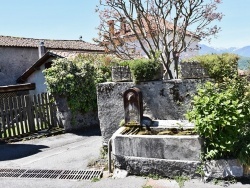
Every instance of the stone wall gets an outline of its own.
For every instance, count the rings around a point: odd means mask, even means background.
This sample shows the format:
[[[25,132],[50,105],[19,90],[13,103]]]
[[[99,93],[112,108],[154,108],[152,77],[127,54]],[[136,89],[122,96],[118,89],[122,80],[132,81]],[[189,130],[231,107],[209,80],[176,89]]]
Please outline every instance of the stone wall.
[[[0,47],[0,86],[17,84],[16,83],[17,78],[21,76],[26,70],[27,69],[37,61],[39,57],[38,54],[38,49],[36,48],[30,48],[10,47]]]
[[[189,79],[208,78],[209,78],[209,75],[207,70],[198,62],[182,62],[180,63],[181,69],[181,77],[184,79],[188,78]]]
[[[189,80],[176,80],[162,81],[142,82],[138,84],[134,84],[133,82],[114,82],[102,83],[97,86],[98,106],[98,115],[104,144],[106,144],[116,130],[118,130],[120,121],[124,119],[123,96],[124,91],[134,86],[140,89],[142,93],[143,97],[143,114],[153,119],[166,120],[174,120],[185,119],[185,113],[190,107],[191,96],[196,92],[196,85],[204,81],[195,79],[191,79]]]
[[[57,116],[58,120],[62,125],[64,128],[66,132],[68,132],[81,129],[87,127],[93,126],[97,126],[99,125],[98,114],[97,112],[90,112],[83,114],[82,113],[72,114],[72,113],[67,103],[67,101],[66,97],[59,96],[55,96],[57,111]],[[74,120],[73,118],[74,115]]]

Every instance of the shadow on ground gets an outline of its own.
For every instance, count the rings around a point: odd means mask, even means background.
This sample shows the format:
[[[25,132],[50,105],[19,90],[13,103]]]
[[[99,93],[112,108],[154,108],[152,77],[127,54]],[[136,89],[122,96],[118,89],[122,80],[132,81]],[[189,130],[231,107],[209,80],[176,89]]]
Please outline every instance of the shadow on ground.
[[[86,127],[82,129],[78,130],[76,130],[68,131],[68,132],[81,136],[101,136],[101,131],[99,126],[92,126],[90,127]]]
[[[7,144],[0,144],[0,161],[12,160],[22,158],[33,155],[42,151],[41,149],[48,148],[48,146],[42,145],[23,144],[9,144],[5,143]]]
[[[250,177],[243,177],[245,178],[240,178],[238,181],[242,183],[243,185],[248,184],[250,185]]]

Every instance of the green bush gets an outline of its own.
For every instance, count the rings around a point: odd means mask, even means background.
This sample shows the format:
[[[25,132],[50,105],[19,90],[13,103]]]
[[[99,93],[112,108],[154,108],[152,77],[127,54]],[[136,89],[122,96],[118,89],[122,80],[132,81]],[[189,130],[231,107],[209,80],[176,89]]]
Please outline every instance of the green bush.
[[[221,83],[216,83],[208,82],[197,90],[197,95],[193,99],[193,108],[187,114],[187,118],[195,124],[196,131],[205,139],[205,156],[207,159],[230,158],[239,158],[243,164],[250,164],[250,113],[250,96],[249,83],[243,78],[234,75],[234,78],[224,78],[225,81]]]
[[[140,81],[144,81],[153,80],[155,76],[160,70],[160,64],[157,60],[149,59],[137,59],[128,61],[124,62],[121,63],[125,64],[129,64],[130,69],[133,77],[133,81],[136,83]]]
[[[60,58],[53,61],[52,67],[44,71],[46,82],[48,89],[51,93],[55,93],[66,97],[70,108],[74,112],[78,111],[84,113],[90,111],[96,110],[97,108],[96,84],[101,82],[105,82],[111,79],[111,72],[109,67],[113,64],[112,60],[109,56],[90,54],[80,55],[71,60],[64,58]]]
[[[95,69],[96,76],[95,81],[96,79],[96,83],[101,83],[109,81],[111,81],[111,67],[116,64],[118,63],[119,59],[118,59],[113,56],[101,54],[82,54],[77,57],[78,58],[79,58],[83,61],[87,61],[91,63],[91,65],[93,65]]]
[[[250,164],[250,91],[249,82],[244,78],[239,77],[237,73],[237,64],[239,57],[233,54],[223,54],[221,55],[206,55],[193,58],[192,60],[200,62],[207,70],[211,77],[214,78],[214,82],[207,82],[202,86],[199,87],[196,94],[193,99],[193,107],[186,115],[188,120],[192,121],[195,125],[196,131],[204,138],[205,144],[205,149],[204,154],[206,159],[233,158],[237,158],[244,164]]]
[[[209,74],[211,78],[213,78],[217,81],[221,82],[225,78],[232,78],[237,72],[237,68],[238,64],[239,56],[238,56],[234,54],[225,53],[223,54],[212,54],[197,56],[187,60],[184,60],[184,62],[195,61],[201,63],[202,66],[207,69],[208,73]]]

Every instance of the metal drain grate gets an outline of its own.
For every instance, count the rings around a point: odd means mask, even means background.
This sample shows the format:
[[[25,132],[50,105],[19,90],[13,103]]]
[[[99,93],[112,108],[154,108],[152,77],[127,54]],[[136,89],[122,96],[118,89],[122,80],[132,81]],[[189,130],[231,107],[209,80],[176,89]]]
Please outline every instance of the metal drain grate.
[[[25,173],[26,170],[22,169],[0,169],[0,177],[18,177],[22,175],[24,173]]]
[[[90,180],[94,178],[101,178],[102,176],[103,171],[101,170],[57,170],[37,169],[0,169],[0,177],[4,177],[23,178],[38,178],[57,179],[64,179],[83,180]]]

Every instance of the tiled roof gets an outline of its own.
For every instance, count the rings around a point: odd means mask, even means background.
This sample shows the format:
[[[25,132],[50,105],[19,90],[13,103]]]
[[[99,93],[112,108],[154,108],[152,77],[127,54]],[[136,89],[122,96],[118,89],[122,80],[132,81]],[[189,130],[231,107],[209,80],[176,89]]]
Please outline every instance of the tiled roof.
[[[160,27],[162,31],[164,27],[165,28],[170,31],[173,31],[174,29],[174,24],[166,20],[161,19],[157,19],[153,16],[147,16],[147,21],[144,19],[141,20],[141,24],[144,26],[143,30],[144,30],[146,34],[153,33],[157,33]],[[135,35],[134,31],[130,28],[129,24],[126,24],[126,29],[125,34],[121,34],[121,29],[115,31],[115,37],[120,37],[121,35],[127,37],[129,37]],[[196,37],[194,38],[199,39],[199,37],[195,35],[195,34],[190,31],[186,31],[186,35],[189,36]],[[142,33],[140,31],[140,30],[137,25],[135,25],[135,29],[138,34]],[[177,26],[177,30],[179,30],[182,28],[178,27]],[[146,22],[149,21],[150,23],[150,25]],[[149,36],[150,38],[150,35]]]
[[[67,50],[68,51],[64,50],[50,50],[48,51],[60,57],[69,58],[73,58],[79,55],[80,54],[84,53],[81,51]]]
[[[0,46],[17,47],[38,47],[38,46],[42,40],[43,41],[46,48],[49,49],[58,49],[73,50],[77,50],[96,51],[103,51],[104,49],[105,48],[80,40],[56,40],[42,39],[24,38],[20,37],[4,36],[0,36]]]

